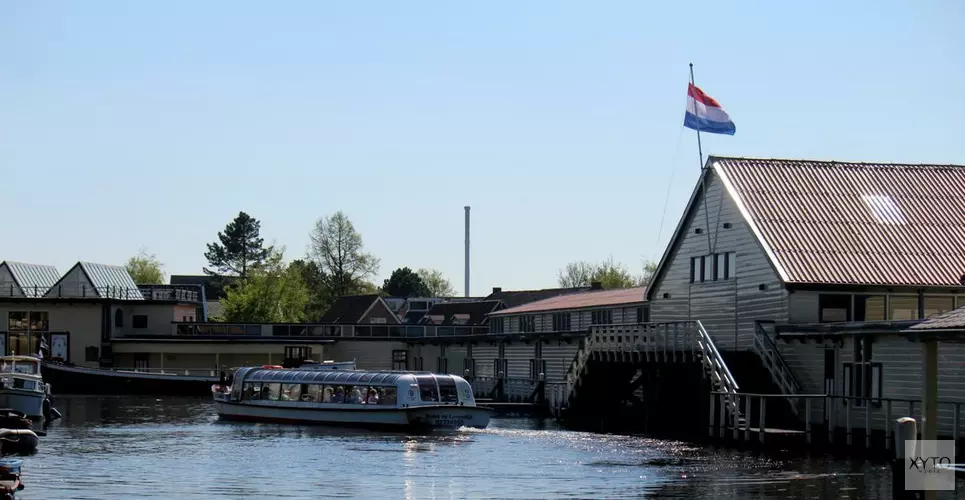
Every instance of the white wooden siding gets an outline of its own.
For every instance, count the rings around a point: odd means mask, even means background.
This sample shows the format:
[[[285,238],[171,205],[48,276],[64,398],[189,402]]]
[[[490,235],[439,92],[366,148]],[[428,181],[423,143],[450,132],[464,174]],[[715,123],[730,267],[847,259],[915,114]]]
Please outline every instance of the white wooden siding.
[[[473,345],[473,356],[476,361],[476,375],[482,377],[495,377],[493,360],[497,359],[498,351],[498,345],[481,344]]]
[[[400,342],[378,341],[347,341],[341,340],[326,349],[326,354],[336,361],[348,361],[355,359],[358,368],[364,370],[392,370],[392,351],[406,349],[405,343]]]
[[[734,201],[727,196],[723,197],[722,182],[713,174],[708,177],[706,213],[703,198],[699,195],[695,201],[697,205],[690,219],[686,220],[680,239],[672,250],[660,278],[653,284],[654,290],[650,304],[652,321],[659,322],[689,320],[701,320],[720,349],[751,350],[756,320],[786,321],[787,315],[787,294],[759,244],[740,214]],[[715,253],[735,252],[736,277],[729,280],[702,282],[690,283],[690,258],[711,254],[708,244],[708,234],[712,245],[716,237]],[[723,223],[731,223],[730,229],[723,229]],[[702,228],[701,234],[695,234],[695,228]],[[707,228],[708,215],[711,228]]]
[[[546,367],[545,378],[546,382],[561,382],[565,381],[565,375],[576,355],[579,346],[579,342],[575,340],[570,344],[560,341],[549,341],[542,346],[542,358],[546,363]]]
[[[530,378],[530,362],[535,356],[535,343],[526,344],[518,341],[505,345],[505,358],[508,364],[506,378]]]

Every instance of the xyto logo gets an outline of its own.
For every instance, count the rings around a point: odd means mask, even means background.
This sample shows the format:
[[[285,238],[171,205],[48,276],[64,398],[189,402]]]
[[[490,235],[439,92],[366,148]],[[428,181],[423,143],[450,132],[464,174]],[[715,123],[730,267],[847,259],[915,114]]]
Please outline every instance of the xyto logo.
[[[932,457],[909,457],[909,463],[908,470],[913,470],[922,473],[939,473],[941,469],[950,469],[953,465],[952,460],[948,457],[930,456]]]

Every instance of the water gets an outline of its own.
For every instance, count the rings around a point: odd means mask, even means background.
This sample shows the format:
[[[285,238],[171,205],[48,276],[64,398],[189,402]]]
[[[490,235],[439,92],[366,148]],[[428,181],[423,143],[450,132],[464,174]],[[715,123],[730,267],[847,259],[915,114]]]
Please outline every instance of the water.
[[[23,477],[26,487],[18,499],[163,499],[306,498],[439,499],[488,498],[732,498],[737,499],[890,498],[890,472],[886,466],[831,460],[778,460],[640,437],[589,434],[560,430],[553,422],[522,419],[494,419],[489,429],[422,435],[283,425],[227,423],[218,421],[210,401],[202,398],[58,397],[56,405],[65,417],[50,426],[37,454],[24,460]]]

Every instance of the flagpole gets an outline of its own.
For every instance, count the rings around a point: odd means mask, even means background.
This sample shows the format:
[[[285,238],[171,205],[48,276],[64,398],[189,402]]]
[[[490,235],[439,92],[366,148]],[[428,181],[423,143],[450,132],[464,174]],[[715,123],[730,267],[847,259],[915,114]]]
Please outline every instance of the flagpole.
[[[703,159],[701,141],[699,128],[695,129],[697,137],[699,159],[701,172],[701,197],[703,198],[708,248],[709,255],[705,258],[711,258],[715,261],[713,265],[716,265],[716,256],[714,256],[714,249],[711,240],[707,190],[705,167]],[[690,81],[691,85],[696,86],[694,76],[693,63],[689,63],[690,73]],[[701,261],[702,266],[701,273],[704,272],[703,262],[704,258],[702,256]],[[697,115],[696,99],[694,99],[695,105],[694,114]]]
[[[699,130],[696,130],[699,157],[700,167],[702,170],[704,167],[704,163],[703,159],[700,132]],[[690,75],[690,83],[695,86],[694,72],[693,67],[693,63],[689,63]],[[696,115],[696,107],[694,111]]]

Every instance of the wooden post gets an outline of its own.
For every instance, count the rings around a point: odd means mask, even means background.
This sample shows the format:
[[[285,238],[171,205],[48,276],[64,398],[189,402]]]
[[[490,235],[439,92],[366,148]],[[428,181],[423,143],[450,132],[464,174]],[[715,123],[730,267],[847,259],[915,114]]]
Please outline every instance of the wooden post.
[[[916,446],[917,426],[916,421],[908,416],[896,420],[895,424],[896,428],[894,435],[895,458],[892,462],[892,499],[897,500],[910,500],[915,498],[915,492],[906,489],[905,474],[910,454],[915,455]]]
[[[719,424],[719,431],[718,436],[722,439],[726,438],[726,404],[727,406],[726,398],[724,393],[718,393],[720,405],[719,412],[720,421]]]
[[[865,403],[865,448],[870,450],[871,444],[871,433],[870,435],[871,427],[871,419],[872,405],[870,400],[866,400]]]
[[[759,441],[764,444],[765,438],[765,424],[766,402],[766,397],[762,396],[760,397],[759,412]]]
[[[811,398],[805,398],[805,420],[806,440],[809,445],[812,444],[811,404]]]
[[[922,419],[923,428],[922,435],[922,440],[936,440],[938,428],[937,413],[938,385],[938,343],[932,339],[923,343],[924,378],[923,385],[924,392],[923,396]],[[923,497],[927,500],[932,500],[936,498],[936,490],[926,490]]]
[[[893,441],[891,438],[892,433],[891,430],[892,407],[892,403],[890,399],[886,402],[885,427],[885,450],[893,450]]]
[[[744,434],[744,441],[749,443],[750,439],[751,411],[752,413],[751,396],[746,394],[745,399],[745,412],[744,419],[745,417]]]
[[[710,406],[708,427],[709,437],[715,437],[715,404],[717,395],[711,392],[710,397]]]
[[[851,413],[850,409],[854,401],[850,398],[845,398],[846,408],[846,444],[851,447],[852,443],[852,433],[851,418]]]

